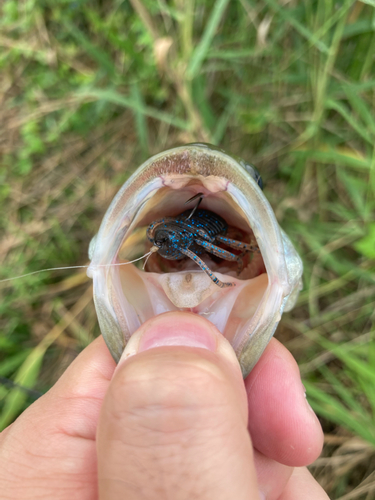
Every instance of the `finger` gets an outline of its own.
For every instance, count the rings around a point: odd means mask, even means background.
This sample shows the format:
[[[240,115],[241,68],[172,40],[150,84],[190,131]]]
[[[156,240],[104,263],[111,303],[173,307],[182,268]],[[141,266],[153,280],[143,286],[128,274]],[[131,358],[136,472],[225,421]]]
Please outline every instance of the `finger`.
[[[295,468],[291,477],[282,494],[278,500],[301,500],[302,497],[305,500],[329,500],[329,498],[322,488],[309,472],[305,466],[300,468]]]
[[[293,468],[279,463],[265,456],[258,451],[254,449],[254,457],[257,475],[258,485],[262,500],[278,500],[281,492],[284,490],[293,472]]]
[[[6,431],[22,432],[30,421],[33,427],[37,422],[45,431],[46,428],[70,435],[74,435],[89,439],[95,439],[96,429],[101,404],[116,366],[115,362],[109,352],[102,337],[98,337],[85,349],[76,358],[53,387],[44,395],[32,404]],[[5,437],[4,431],[0,436]]]
[[[238,362],[229,344],[211,323],[196,315],[178,312],[160,315],[145,323],[131,339],[128,344],[105,397],[99,421],[97,437],[99,493],[100,500],[114,500],[126,498],[127,500],[172,498],[178,500],[197,498],[203,500],[236,498],[238,500],[259,499],[251,443],[247,429],[247,402]]]
[[[95,434],[100,408],[111,377],[116,366],[102,338],[98,338],[77,357],[53,388],[27,409],[10,427],[0,434],[0,484],[1,498],[29,500],[38,498],[93,500],[97,495]]]
[[[102,337],[99,337],[77,357],[53,387],[29,409],[36,415],[48,415],[48,425],[62,433],[95,440],[96,427],[102,402],[115,369],[116,364],[108,350]],[[24,416],[29,417],[26,412]]]
[[[245,382],[248,399],[249,421],[249,429],[255,448],[268,457],[289,466],[299,466],[306,465],[314,461],[320,454],[323,443],[323,433],[319,422],[315,414],[307,402],[297,363],[287,349],[275,339],[272,339],[259,361]]]

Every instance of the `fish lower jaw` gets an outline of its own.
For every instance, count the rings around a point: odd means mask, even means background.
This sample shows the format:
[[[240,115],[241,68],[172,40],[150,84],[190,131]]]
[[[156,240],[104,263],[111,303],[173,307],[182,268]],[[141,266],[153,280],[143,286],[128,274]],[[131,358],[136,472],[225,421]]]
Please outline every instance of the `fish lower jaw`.
[[[182,311],[194,313],[204,317],[214,324],[218,329],[233,345],[241,343],[244,331],[249,329],[251,321],[261,301],[268,286],[268,278],[266,272],[252,279],[242,280],[220,273],[215,273],[219,279],[226,282],[230,281],[234,283],[234,287],[218,288],[203,271],[188,270],[164,274],[141,271],[133,266],[121,270],[118,283],[113,283],[116,296],[119,300],[115,301],[116,314],[118,318],[126,318],[126,324],[120,326],[131,335],[139,325],[158,314],[171,311]]]

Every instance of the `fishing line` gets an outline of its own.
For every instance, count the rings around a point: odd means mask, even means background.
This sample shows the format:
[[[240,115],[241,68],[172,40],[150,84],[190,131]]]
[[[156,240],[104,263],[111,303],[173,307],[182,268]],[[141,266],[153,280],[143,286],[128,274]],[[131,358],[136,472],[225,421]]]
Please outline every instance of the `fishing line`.
[[[152,254],[153,253],[157,252],[159,249],[158,247],[154,245],[155,246],[151,247],[150,251],[147,256],[144,263],[143,267],[143,271],[144,270],[148,260]]]
[[[50,271],[62,270],[77,269],[87,268],[91,265],[81,265],[77,266],[73,266],[61,267],[49,268],[36,271],[28,273],[18,276],[10,278],[0,280],[0,283],[12,281],[18,279],[37,274]],[[151,251],[138,258],[131,261],[120,263],[107,264],[92,266],[92,270],[93,269],[104,267],[124,266],[141,260],[146,257],[146,263],[149,256],[157,250],[151,250]]]
[[[15,382],[10,379],[1,376],[0,379],[0,384],[1,384],[10,388],[16,388],[21,390],[27,394],[35,400],[42,396],[43,396],[44,393],[39,391],[34,390],[19,384]]]

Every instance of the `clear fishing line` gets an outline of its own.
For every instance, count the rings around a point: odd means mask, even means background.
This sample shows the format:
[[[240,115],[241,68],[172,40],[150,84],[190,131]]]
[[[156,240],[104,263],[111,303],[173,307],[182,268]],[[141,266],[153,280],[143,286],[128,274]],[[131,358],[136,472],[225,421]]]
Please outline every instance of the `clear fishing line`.
[[[87,268],[91,265],[80,265],[78,266],[73,266],[61,267],[49,268],[36,271],[28,273],[14,277],[0,280],[0,283],[8,282],[44,272],[61,270],[80,269]],[[92,266],[93,269],[97,268],[106,267],[122,266],[130,264],[141,260],[146,257],[146,262],[149,257],[155,250],[149,252],[138,258],[131,261],[121,263],[105,264],[96,266]]]

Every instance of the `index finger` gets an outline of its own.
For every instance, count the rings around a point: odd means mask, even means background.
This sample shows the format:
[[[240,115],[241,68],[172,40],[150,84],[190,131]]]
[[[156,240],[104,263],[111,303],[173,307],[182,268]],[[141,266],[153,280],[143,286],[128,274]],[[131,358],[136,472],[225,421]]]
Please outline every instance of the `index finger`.
[[[310,464],[320,455],[323,444],[323,433],[319,421],[307,401],[298,366],[290,352],[276,339],[272,339],[259,361],[245,381],[248,398],[249,421],[248,426],[252,439],[254,447],[269,458],[286,465],[298,467]]]

